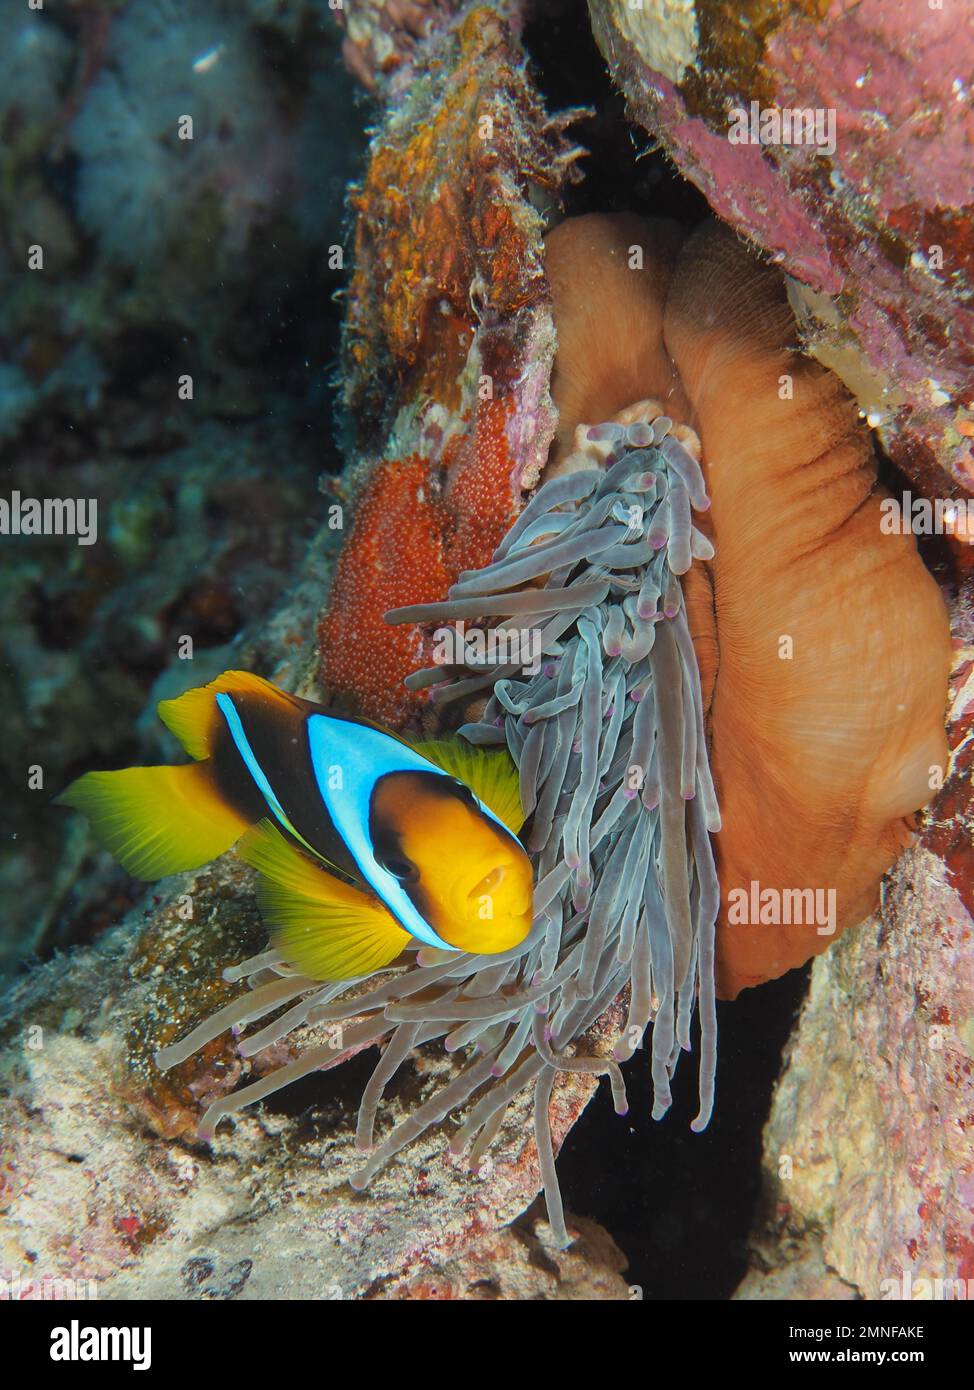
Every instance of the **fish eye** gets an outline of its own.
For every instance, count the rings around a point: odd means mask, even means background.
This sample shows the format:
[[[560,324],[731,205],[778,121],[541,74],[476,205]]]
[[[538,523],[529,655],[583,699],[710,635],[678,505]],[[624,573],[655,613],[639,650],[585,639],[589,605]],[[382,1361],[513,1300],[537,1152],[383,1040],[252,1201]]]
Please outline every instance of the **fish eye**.
[[[400,881],[413,881],[418,878],[418,870],[415,864],[402,856],[390,855],[380,859],[381,866]]]

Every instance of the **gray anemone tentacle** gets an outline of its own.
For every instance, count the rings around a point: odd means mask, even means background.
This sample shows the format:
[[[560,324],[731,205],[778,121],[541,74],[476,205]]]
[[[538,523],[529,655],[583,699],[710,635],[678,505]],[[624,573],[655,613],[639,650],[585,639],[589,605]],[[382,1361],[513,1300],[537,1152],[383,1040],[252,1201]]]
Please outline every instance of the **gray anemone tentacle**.
[[[655,1118],[665,1114],[678,1055],[690,1047],[690,1023],[696,1009],[700,1030],[698,1131],[707,1125],[713,1104],[715,1067],[714,938],[719,890],[710,837],[721,824],[708,759],[699,675],[679,580],[695,558],[711,558],[713,547],[693,523],[692,512],[708,506],[700,465],[661,420],[595,427],[588,437],[604,446],[605,465],[561,475],[537,491],[484,569],[463,574],[442,603],[396,610],[390,622],[521,624],[517,657],[418,672],[408,684],[431,690],[437,706],[478,697],[484,708],[458,732],[478,745],[506,745],[519,767],[527,844],[535,863],[535,919],[527,940],[501,956],[417,954],[415,965],[387,967],[365,981],[324,984],[297,977],[274,951],[231,970],[256,988],[159,1054],[160,1066],[174,1066],[227,1028],[274,1018],[241,1046],[247,1056],[307,1021],[347,1024],[340,1048],[319,1047],[209,1107],[200,1130],[208,1138],[221,1118],[308,1072],[336,1064],[361,1047],[385,1041],[385,1049],[362,1099],[357,1134],[368,1155],[353,1184],[360,1188],[411,1141],[452,1114],[465,1112],[450,1147],[479,1163],[519,1091],[534,1089],[536,1146],[555,1235],[567,1242],[547,1112],[557,1071],[607,1074],[619,1112],[627,1105],[619,1063],[631,1057],[650,1025]],[[455,1075],[371,1147],[383,1091],[414,1048],[438,1039],[467,1058]],[[578,1042],[612,1003],[628,990],[628,1016],[611,1058],[584,1056]]]

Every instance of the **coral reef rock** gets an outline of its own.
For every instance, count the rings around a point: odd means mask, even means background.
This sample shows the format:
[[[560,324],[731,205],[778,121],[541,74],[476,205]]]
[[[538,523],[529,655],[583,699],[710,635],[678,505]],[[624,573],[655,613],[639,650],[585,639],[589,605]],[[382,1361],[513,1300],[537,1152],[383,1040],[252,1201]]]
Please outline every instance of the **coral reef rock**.
[[[228,1037],[182,1066],[175,1081],[154,1071],[151,1050],[232,994],[219,975],[229,956],[260,948],[261,932],[243,869],[226,858],[204,874],[174,879],[166,899],[138,910],[95,946],[58,957],[25,976],[0,1002],[0,1135],[0,1267],[18,1278],[94,1279],[101,1297],[218,1298],[627,1298],[622,1257],[599,1227],[568,1221],[576,1241],[568,1252],[555,1250],[547,1223],[529,1218],[506,1230],[531,1204],[540,1186],[527,1091],[515,1103],[496,1146],[476,1176],[445,1151],[443,1131],[429,1131],[361,1195],[346,1184],[361,1162],[347,1117],[363,1080],[350,1063],[318,1081],[317,1101],[296,1113],[248,1112],[220,1130],[211,1153],[193,1141],[200,1105],[236,1084],[243,1068]],[[552,1102],[552,1124],[559,1144],[593,1091],[595,1078],[562,1076]],[[421,1094],[457,1062],[428,1049],[417,1056],[401,1085]],[[261,1053],[253,1062],[258,1069],[275,1060]],[[393,1093],[390,1109],[395,1120],[401,1109]]]
[[[382,619],[385,609],[440,598],[461,571],[485,565],[519,509],[522,490],[535,485],[556,425],[548,385],[555,344],[543,264],[544,221],[537,205],[550,205],[574,176],[580,150],[563,131],[576,112],[549,118],[526,69],[523,50],[499,10],[478,5],[429,38],[416,58],[415,81],[388,108],[372,142],[368,171],[352,201],[356,212],[355,271],[350,282],[344,344],[344,397],[355,431],[363,490],[320,631],[322,681],[332,692],[350,695],[362,711],[389,724],[400,722],[418,701],[402,690],[402,678],[424,662],[421,640],[414,625],[391,632]]]
[[[974,134],[974,110],[968,85],[974,61],[974,12],[956,7],[841,0],[748,0],[733,8],[712,0],[648,0],[635,9],[622,0],[589,0],[594,34],[633,117],[661,142],[682,172],[703,191],[714,211],[774,259],[789,274],[808,349],[845,379],[893,458],[933,493],[951,495],[974,489],[974,457],[964,428],[974,410],[971,385],[974,362],[974,229],[970,150]]]

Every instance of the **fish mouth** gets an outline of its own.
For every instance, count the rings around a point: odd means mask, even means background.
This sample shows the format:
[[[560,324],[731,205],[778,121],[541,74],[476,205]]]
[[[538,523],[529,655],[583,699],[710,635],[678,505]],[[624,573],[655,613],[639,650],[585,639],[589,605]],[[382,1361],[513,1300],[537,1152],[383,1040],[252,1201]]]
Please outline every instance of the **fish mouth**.
[[[492,862],[482,866],[482,874],[466,894],[466,911],[475,913],[484,899],[496,899],[497,917],[517,917],[529,910],[532,895],[530,888],[525,892],[515,865]]]
[[[503,865],[493,865],[467,894],[468,903],[473,903],[482,898],[493,896],[501,887],[507,876],[507,868]]]

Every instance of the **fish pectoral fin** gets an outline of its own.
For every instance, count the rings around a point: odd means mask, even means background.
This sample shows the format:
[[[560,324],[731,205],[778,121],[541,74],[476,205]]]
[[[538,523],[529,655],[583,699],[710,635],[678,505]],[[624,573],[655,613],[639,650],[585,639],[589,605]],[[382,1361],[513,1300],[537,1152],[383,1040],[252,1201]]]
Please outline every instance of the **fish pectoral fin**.
[[[205,768],[194,764],[179,766],[139,767],[107,772],[91,772],[75,780],[56,801],[77,809],[89,819],[97,839],[133,877],[151,881],[178,872],[197,868],[227,851],[245,831],[249,823],[222,800]]]
[[[160,701],[157,706],[158,715],[188,753],[199,761],[211,755],[214,737],[221,721],[215,697],[219,694],[247,693],[287,704],[292,703],[292,697],[265,679],[246,671],[228,670],[205,686],[192,689],[175,698]]]
[[[488,749],[471,744],[459,737],[454,739],[418,741],[411,744],[415,751],[446,772],[468,785],[474,793],[512,833],[517,834],[525,819],[520,796],[518,771],[507,749]]]
[[[245,834],[238,847],[238,855],[261,874],[256,898],[275,945],[287,962],[312,979],[341,980],[367,975],[393,961],[412,940],[378,898],[328,873],[317,863],[291,844],[271,822],[265,820]]]

